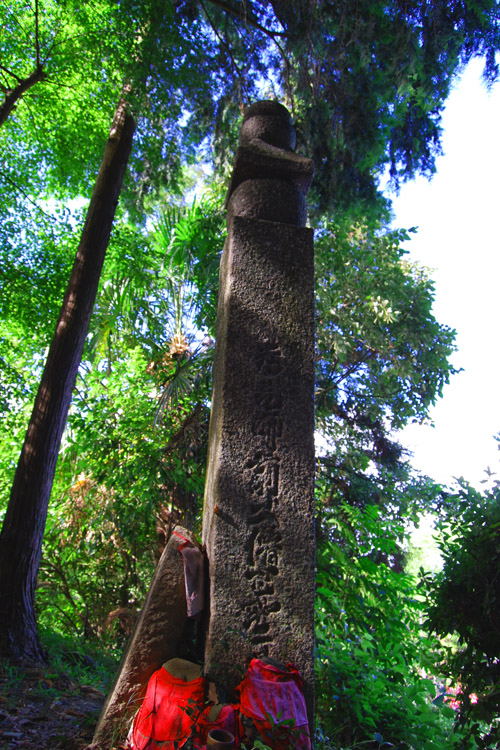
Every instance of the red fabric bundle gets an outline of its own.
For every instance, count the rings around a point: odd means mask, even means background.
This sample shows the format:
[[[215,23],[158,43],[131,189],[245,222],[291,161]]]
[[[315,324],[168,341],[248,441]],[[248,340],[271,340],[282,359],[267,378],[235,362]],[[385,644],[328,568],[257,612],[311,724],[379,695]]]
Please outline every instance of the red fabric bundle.
[[[264,663],[259,659],[254,658],[250,663],[245,677],[236,690],[240,697],[240,713],[251,719],[263,741],[275,750],[289,750],[293,747],[297,750],[310,750],[311,745],[310,740],[307,713],[302,689],[303,681],[297,669],[289,663],[284,671],[276,666]]]
[[[202,676],[188,682],[173,676],[163,667],[153,674],[148,684],[146,694],[142,704],[134,719],[129,736],[130,750],[174,750],[183,746],[190,736],[195,736],[195,745],[200,731],[199,721],[205,706],[204,699],[206,681]]]

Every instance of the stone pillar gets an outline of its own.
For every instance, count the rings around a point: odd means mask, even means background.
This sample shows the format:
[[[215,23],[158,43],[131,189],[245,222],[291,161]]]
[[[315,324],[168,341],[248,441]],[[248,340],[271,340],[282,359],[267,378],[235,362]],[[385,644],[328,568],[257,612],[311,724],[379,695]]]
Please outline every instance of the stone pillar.
[[[228,200],[228,238],[222,257],[203,531],[210,569],[210,614],[205,653],[205,673],[232,698],[232,690],[241,679],[252,656],[269,657],[296,664],[304,677],[306,700],[311,718],[313,707],[314,527],[313,477],[314,473],[314,366],[313,231],[304,226],[306,219],[305,194],[312,177],[312,162],[293,153],[295,138],[289,112],[276,102],[258,102],[245,113]]]

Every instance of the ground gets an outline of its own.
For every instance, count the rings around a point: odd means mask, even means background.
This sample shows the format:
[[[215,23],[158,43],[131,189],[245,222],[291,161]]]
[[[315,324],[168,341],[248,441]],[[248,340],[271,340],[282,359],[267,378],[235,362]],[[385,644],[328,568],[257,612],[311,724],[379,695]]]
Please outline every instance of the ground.
[[[66,671],[52,672],[46,668],[28,664],[16,667],[0,664],[0,750],[15,750],[23,748],[31,748],[38,750],[83,750],[91,741],[94,728],[105,698],[105,694],[93,686],[74,682]]]

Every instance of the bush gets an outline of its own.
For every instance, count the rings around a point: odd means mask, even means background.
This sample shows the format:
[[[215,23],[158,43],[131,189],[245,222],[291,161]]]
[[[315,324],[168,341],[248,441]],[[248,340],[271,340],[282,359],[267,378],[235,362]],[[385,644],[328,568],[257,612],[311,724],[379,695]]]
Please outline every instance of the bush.
[[[442,637],[454,635],[443,665],[449,679],[461,688],[456,697],[457,723],[482,749],[500,747],[500,593],[500,482],[482,494],[464,482],[460,482],[457,493],[448,499],[448,510],[440,520],[440,549],[445,563],[442,572],[433,576],[423,575],[429,599],[427,627]],[[464,745],[456,744],[459,749]]]
[[[439,642],[423,633],[421,627],[423,600],[416,595],[416,580],[402,572],[397,572],[380,558],[389,559],[398,552],[395,539],[401,538],[403,531],[395,522],[382,521],[379,509],[368,505],[363,511],[345,505],[331,513],[324,523],[331,528],[330,537],[339,536],[345,541],[341,545],[326,538],[318,550],[318,579],[316,617],[316,687],[318,723],[320,727],[319,746],[332,749],[397,747],[401,750],[441,750],[449,745],[449,735],[453,724],[454,712],[445,702],[437,680],[429,677],[439,655]]]

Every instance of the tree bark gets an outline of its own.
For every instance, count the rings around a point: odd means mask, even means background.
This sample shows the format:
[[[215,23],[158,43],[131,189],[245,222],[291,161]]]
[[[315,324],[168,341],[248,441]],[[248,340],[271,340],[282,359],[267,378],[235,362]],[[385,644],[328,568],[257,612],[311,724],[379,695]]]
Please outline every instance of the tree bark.
[[[59,449],[99,283],[100,276],[126,168],[131,151],[135,124],[133,117],[127,113],[126,104],[122,99],[117,108],[95,185],[74,264],[47,359],[14,479],[9,502],[0,537],[0,655],[13,659],[25,658],[43,662],[46,657],[39,640],[34,608],[35,590],[49,501]]]
[[[0,106],[0,126],[2,126],[17,103],[24,93],[40,81],[45,79],[46,75],[41,66],[37,66],[27,78],[20,80],[17,86],[7,92],[3,102]]]

